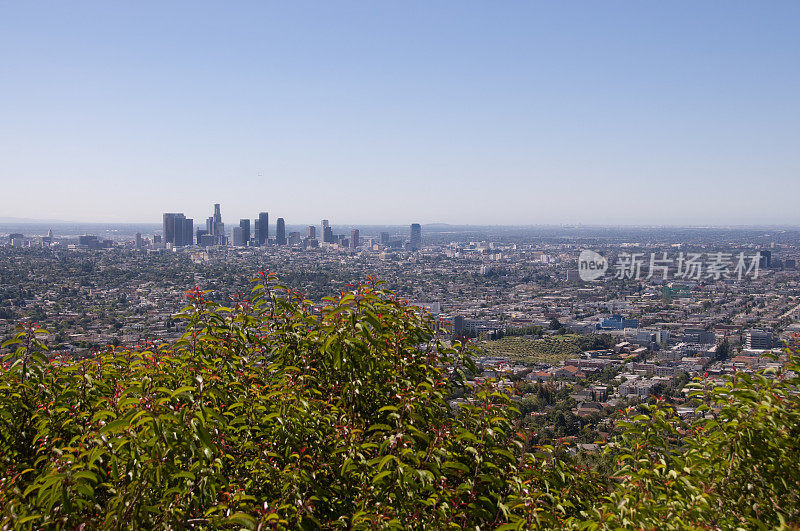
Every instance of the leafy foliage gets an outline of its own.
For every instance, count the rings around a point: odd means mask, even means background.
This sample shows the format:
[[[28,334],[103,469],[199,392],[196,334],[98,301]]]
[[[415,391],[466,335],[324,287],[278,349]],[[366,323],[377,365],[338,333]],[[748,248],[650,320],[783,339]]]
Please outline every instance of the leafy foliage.
[[[691,396],[702,400],[698,412],[705,416],[690,424],[683,423],[670,408],[657,405],[645,406],[647,413],[634,416],[626,423],[626,430],[613,450],[621,467],[615,472],[619,487],[611,494],[618,510],[612,515],[602,515],[604,520],[614,525],[682,528],[703,525],[722,528],[773,528],[800,524],[800,467],[795,466],[800,460],[800,400],[798,393],[800,366],[793,356],[781,374],[740,374],[720,386],[695,383]]]
[[[740,378],[718,389],[696,389],[708,416],[687,426],[669,408],[654,406],[646,414],[630,418],[625,432],[606,452],[617,463],[609,477],[574,463],[560,448],[533,445],[507,395],[490,384],[472,390],[469,403],[451,409],[447,400],[463,383],[460,368],[473,369],[467,345],[436,342],[430,319],[372,281],[327,300],[323,309],[276,283],[274,275],[262,275],[249,298],[223,308],[197,289],[189,293],[189,306],[175,318],[187,326],[182,339],[172,347],[111,350],[92,359],[77,361],[48,356],[39,330],[31,324],[3,346],[11,348],[0,374],[0,528],[74,528],[80,525],[107,528],[468,528],[528,529],[535,527],[718,527],[798,524],[798,407],[796,371],[774,377]]]

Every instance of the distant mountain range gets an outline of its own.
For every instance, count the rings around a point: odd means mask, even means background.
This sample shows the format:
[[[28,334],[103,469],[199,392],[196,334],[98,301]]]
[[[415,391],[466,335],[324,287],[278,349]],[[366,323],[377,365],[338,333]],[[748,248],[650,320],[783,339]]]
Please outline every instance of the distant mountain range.
[[[62,220],[46,219],[23,218],[13,217],[0,217],[0,223],[70,223],[72,222]]]

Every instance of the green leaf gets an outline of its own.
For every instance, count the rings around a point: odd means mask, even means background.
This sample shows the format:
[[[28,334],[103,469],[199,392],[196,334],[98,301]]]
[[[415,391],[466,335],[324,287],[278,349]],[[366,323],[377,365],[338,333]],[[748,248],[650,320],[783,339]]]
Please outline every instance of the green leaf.
[[[372,481],[372,484],[376,484],[382,480],[383,479],[392,474],[392,471],[388,470],[386,470],[381,472],[374,477]]]
[[[44,517],[41,515],[30,515],[18,519],[16,520],[16,524],[20,525],[28,523]]]
[[[170,398],[174,398],[179,395],[184,394],[191,395],[189,394],[197,390],[195,386],[182,386],[170,393]]]
[[[228,521],[233,524],[237,524],[249,530],[255,529],[256,525],[256,520],[251,516],[245,513],[241,512],[236,512],[228,518]]]
[[[442,466],[446,468],[450,468],[462,471],[463,472],[469,472],[470,470],[468,466],[462,463],[454,461],[445,461]]]
[[[73,475],[73,479],[87,479],[94,483],[98,483],[98,478],[96,474],[90,471],[86,470],[81,470],[83,471],[78,472]]]

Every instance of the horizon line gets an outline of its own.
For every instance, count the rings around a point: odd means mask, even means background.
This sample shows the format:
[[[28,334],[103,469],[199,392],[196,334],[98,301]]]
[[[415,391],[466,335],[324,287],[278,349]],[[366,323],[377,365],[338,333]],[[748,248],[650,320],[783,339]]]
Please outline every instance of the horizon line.
[[[800,230],[800,224],[778,223],[748,224],[736,224],[732,223],[722,224],[705,223],[701,224],[655,224],[633,223],[547,223],[513,224],[496,223],[492,224],[456,223],[434,221],[436,222],[420,222],[421,227],[486,228],[593,228],[608,229],[745,229],[760,230],[765,229]],[[0,218],[0,224],[13,225],[40,225],[44,224],[65,225],[146,225],[160,226],[162,222],[144,221],[83,221],[25,218]],[[331,226],[390,227],[408,227],[412,223],[362,223],[344,222],[342,223],[331,223]],[[310,224],[303,222],[297,223],[285,223],[289,226],[316,226],[319,222]],[[230,226],[235,226],[235,222],[231,222]]]

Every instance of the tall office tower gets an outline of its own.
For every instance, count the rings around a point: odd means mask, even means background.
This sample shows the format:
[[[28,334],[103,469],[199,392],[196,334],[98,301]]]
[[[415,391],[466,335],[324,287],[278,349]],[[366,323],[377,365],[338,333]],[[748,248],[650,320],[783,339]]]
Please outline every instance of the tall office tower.
[[[360,233],[359,229],[351,229],[350,247],[353,249],[357,248],[359,245],[359,239]]]
[[[165,213],[163,216],[163,227],[164,243],[176,247],[186,245],[185,238],[184,226],[186,218],[183,213]]]
[[[216,244],[221,245],[225,244],[226,241],[225,228],[221,218],[220,204],[214,204],[214,213],[212,218],[207,221],[207,230],[209,230],[209,234],[213,235]],[[209,225],[210,220],[210,227]]]
[[[771,268],[771,251],[761,250],[760,253],[760,260],[759,267],[764,268]]]
[[[184,227],[185,221],[186,219],[184,214],[180,213],[175,217],[174,228],[174,239],[173,246],[178,247],[185,245],[184,240],[184,234],[185,236]]]
[[[323,219],[321,222],[321,232],[320,236],[321,236],[323,242],[328,242],[327,238],[326,240],[326,235],[329,228],[329,223],[327,219]]]
[[[381,245],[385,245],[389,243],[390,236],[388,232],[381,232],[380,235],[380,241]]]
[[[256,231],[256,238],[257,244],[261,246],[265,245],[268,241],[269,229],[268,231],[269,223],[269,218],[267,212],[260,212],[259,215],[257,223],[258,223],[258,227]]]
[[[193,235],[194,237],[194,233],[193,218],[185,218],[183,222],[183,234],[182,245],[186,246],[190,246],[194,244]]]
[[[245,242],[243,237],[244,235],[244,229],[240,226],[233,227],[231,232],[232,240],[232,245],[238,247],[245,246]]]
[[[174,244],[175,238],[175,219],[177,215],[176,213],[163,213],[162,231],[164,242],[167,243]]]
[[[174,237],[174,246],[178,247],[185,245],[185,228],[186,220],[185,215],[181,214],[175,218]]]
[[[412,250],[419,250],[421,247],[421,225],[417,223],[412,223],[410,229],[411,234],[410,241],[410,246]]]
[[[140,232],[135,233],[135,248],[137,249],[141,249],[143,245],[143,243],[142,236]],[[51,241],[52,240],[52,236],[50,236]],[[52,235],[52,231],[50,231],[51,233]]]
[[[286,245],[286,241],[285,222],[283,218],[277,218],[276,225],[276,245]]]
[[[250,241],[250,219],[240,219],[239,225],[243,232],[242,238],[243,236],[244,245],[248,245]]]
[[[311,225],[307,227],[307,238],[311,239],[315,239],[316,237],[316,227],[312,225]]]
[[[213,217],[208,217],[206,220],[206,233],[210,235],[213,235],[214,226]]]
[[[324,232],[322,236],[322,241],[324,242],[333,243],[334,241],[334,236],[332,232],[332,228],[329,226],[324,227]]]

